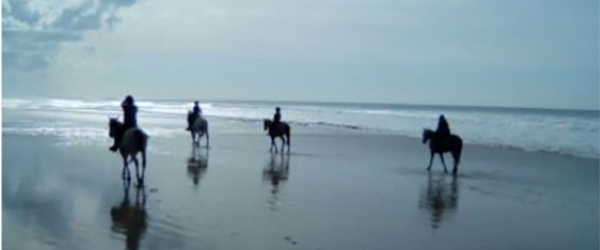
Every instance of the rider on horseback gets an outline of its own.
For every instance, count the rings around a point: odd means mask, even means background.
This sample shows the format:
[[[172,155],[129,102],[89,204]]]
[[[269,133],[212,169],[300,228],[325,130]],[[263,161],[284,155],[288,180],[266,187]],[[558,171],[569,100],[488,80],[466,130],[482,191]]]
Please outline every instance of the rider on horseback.
[[[448,123],[444,116],[445,115],[440,115],[436,132],[436,140],[440,142],[445,142],[449,138],[451,133],[450,130]]]
[[[280,125],[281,121],[281,115],[280,111],[281,111],[280,107],[276,107],[276,113],[274,114],[272,127],[275,128],[276,128]]]
[[[122,103],[121,105],[124,115],[124,125],[121,130],[117,132],[114,138],[114,143],[109,149],[114,152],[117,150],[118,145],[119,145],[124,134],[126,130],[133,127],[137,127],[137,107],[132,96],[128,95]]]
[[[188,126],[186,129],[186,130],[190,130],[191,128],[191,126],[200,115],[201,117],[202,111],[199,105],[199,101],[195,100],[194,105],[192,112],[189,112],[188,115]]]

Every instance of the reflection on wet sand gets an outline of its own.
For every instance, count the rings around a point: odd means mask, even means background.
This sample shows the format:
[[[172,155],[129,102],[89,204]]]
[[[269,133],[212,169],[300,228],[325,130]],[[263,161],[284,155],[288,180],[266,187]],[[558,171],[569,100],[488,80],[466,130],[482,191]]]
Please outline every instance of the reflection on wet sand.
[[[290,158],[289,154],[285,154],[281,153],[278,160],[277,154],[272,154],[269,162],[263,170],[263,180],[270,183],[271,187],[271,196],[268,202],[272,210],[276,210],[276,207],[279,202],[278,199],[279,184],[283,181],[287,181],[288,180],[290,164]]]
[[[419,204],[419,208],[425,210],[431,214],[431,227],[435,229],[439,228],[441,223],[448,218],[448,216],[455,212],[457,208],[459,195],[458,194],[458,186],[456,177],[448,176],[444,175],[433,178],[429,172],[427,186],[424,192],[422,191]]]
[[[131,250],[139,249],[140,242],[143,234],[145,233],[147,226],[147,220],[148,216],[145,209],[146,199],[144,186],[139,186],[135,187],[136,196],[134,204],[131,204],[129,198],[129,192],[130,182],[125,180],[124,185],[124,197],[121,203],[112,207],[110,213],[112,220],[111,230],[116,233],[124,235],[126,238],[126,249]]]
[[[191,154],[192,155],[188,158],[187,163],[188,175],[192,178],[194,185],[198,185],[200,180],[204,175],[207,170],[208,164],[208,160],[209,154],[208,147],[204,152],[197,146],[193,146]]]
[[[277,193],[279,184],[282,181],[287,181],[289,172],[289,155],[285,154],[280,154],[280,158],[278,162],[276,154],[271,154],[271,158],[268,165],[263,171],[263,180],[270,181],[272,188],[272,192],[273,194]]]

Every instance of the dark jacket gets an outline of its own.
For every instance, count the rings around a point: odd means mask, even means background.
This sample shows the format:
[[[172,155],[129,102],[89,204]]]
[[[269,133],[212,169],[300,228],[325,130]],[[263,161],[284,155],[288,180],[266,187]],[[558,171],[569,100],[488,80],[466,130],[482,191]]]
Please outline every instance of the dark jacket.
[[[280,123],[281,119],[281,115],[278,111],[277,114],[276,112],[273,118],[274,123]]]
[[[136,105],[124,102],[121,104],[124,114],[124,125],[126,128],[135,127],[137,126],[137,106],[134,106]]]
[[[441,138],[445,138],[451,135],[450,129],[448,123],[445,118],[445,117],[441,116],[439,120],[438,125],[436,132],[437,135]]]
[[[198,106],[194,106],[193,109],[193,115],[197,116],[201,115],[202,111],[200,107]]]

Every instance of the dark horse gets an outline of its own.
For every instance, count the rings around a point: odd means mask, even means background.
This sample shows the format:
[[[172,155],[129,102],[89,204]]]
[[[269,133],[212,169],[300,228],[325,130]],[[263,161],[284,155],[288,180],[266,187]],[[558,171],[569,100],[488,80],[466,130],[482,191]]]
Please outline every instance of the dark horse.
[[[429,165],[427,169],[429,171],[431,167],[433,159],[435,153],[439,154],[446,173],[447,173],[447,169],[444,160],[443,153],[450,152],[454,159],[454,163],[453,174],[456,175],[458,166],[460,162],[463,143],[461,138],[456,135],[450,135],[447,140],[439,143],[435,137],[435,131],[426,128],[423,132],[423,143],[427,143],[429,140],[429,145],[431,156]]]
[[[288,153],[290,150],[290,126],[286,123],[281,121],[277,127],[272,126],[273,122],[269,119],[265,119],[264,122],[264,130],[267,131],[268,129],[268,133],[271,138],[271,144],[270,151],[272,151],[274,147],[275,148],[275,152],[277,152],[277,147],[275,142],[275,138],[279,137],[281,138],[283,143],[281,147],[281,150],[283,153],[284,147],[287,143],[288,149]]]
[[[118,149],[123,159],[124,164],[122,172],[122,177],[131,180],[128,164],[132,161],[135,163],[136,169],[136,175],[140,184],[143,184],[146,165],[146,151],[148,139],[148,135],[144,133],[139,127],[134,127],[126,130],[123,134],[120,144],[118,145]],[[116,136],[118,132],[123,129],[124,124],[119,121],[115,118],[109,118],[109,136],[112,138]],[[142,176],[139,175],[139,163],[137,157],[137,153],[140,153],[142,158]]]

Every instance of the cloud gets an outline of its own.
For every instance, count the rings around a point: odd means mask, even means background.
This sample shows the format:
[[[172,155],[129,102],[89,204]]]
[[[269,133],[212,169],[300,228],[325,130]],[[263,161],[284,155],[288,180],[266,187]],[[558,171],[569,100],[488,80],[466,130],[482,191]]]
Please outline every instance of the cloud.
[[[117,14],[119,9],[133,6],[138,0],[67,0],[63,1],[43,0],[3,0],[2,5],[2,11],[3,17],[2,24],[4,41],[2,51],[5,68],[11,68],[29,71],[42,68],[49,64],[63,44],[81,41],[85,32],[103,29],[112,29],[119,21]]]

